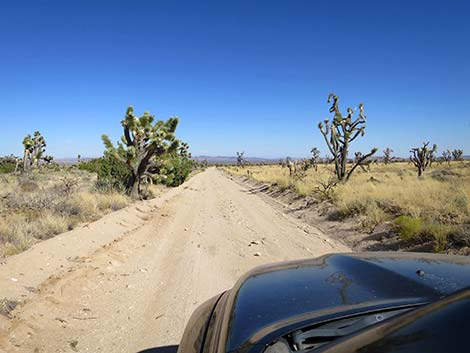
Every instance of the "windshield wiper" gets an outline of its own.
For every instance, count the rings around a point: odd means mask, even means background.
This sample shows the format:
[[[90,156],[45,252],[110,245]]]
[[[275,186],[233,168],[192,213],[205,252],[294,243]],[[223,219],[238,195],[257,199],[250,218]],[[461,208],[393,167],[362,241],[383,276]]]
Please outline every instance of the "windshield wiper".
[[[385,311],[381,312],[369,313],[365,315],[360,315],[344,319],[333,321],[293,332],[289,337],[294,352],[301,352],[305,350],[309,350],[321,347],[323,345],[329,343],[333,340],[351,334],[369,326],[382,322],[382,321],[414,309],[409,307],[402,309]]]

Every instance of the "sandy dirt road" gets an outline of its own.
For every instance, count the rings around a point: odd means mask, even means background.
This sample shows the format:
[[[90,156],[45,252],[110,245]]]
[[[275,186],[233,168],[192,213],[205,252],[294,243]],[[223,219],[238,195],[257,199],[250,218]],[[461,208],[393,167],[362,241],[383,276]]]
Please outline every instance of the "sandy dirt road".
[[[281,212],[244,186],[238,184],[216,169],[211,168],[191,178],[163,201],[147,201],[140,224],[118,238],[89,253],[82,249],[80,259],[69,265],[60,265],[61,271],[34,288],[30,288],[31,296],[12,313],[13,317],[2,321],[0,328],[0,352],[117,352],[136,353],[147,349],[178,344],[186,323],[194,309],[204,301],[232,286],[239,276],[255,266],[271,262],[318,256],[326,253],[349,251],[346,247],[327,237],[318,230]],[[0,268],[0,280],[9,276],[6,265],[12,267],[17,263],[25,263],[23,256],[29,256],[33,264],[36,249],[20,255]],[[55,246],[57,240],[52,239],[42,243],[42,253]],[[61,244],[73,244],[73,235],[61,235]],[[131,215],[126,212],[111,216],[124,218],[120,224],[125,221],[132,223]],[[22,268],[23,272],[38,270],[34,268]],[[85,232],[94,232],[91,225]],[[253,240],[259,243],[250,245]]]

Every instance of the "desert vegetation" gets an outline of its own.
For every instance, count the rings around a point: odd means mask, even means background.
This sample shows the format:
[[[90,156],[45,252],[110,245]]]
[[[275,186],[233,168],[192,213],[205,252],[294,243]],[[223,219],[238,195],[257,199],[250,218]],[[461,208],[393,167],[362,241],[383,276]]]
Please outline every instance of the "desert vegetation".
[[[9,174],[0,174],[0,257],[12,255],[25,250],[35,243],[72,229],[80,224],[98,219],[105,214],[125,207],[130,201],[129,197],[117,191],[100,192],[95,188],[96,176],[88,172],[69,167],[56,170],[39,170],[26,174],[19,175]]]
[[[248,170],[234,166],[225,168],[230,173],[250,178],[280,190],[290,190],[300,196],[314,198],[317,202],[334,206],[326,207],[329,211],[328,217],[341,220],[355,218],[360,231],[371,233],[379,226],[385,226],[390,232],[394,232],[400,236],[404,245],[432,242],[434,251],[446,251],[450,249],[470,248],[470,163],[463,160],[463,150],[459,149],[442,151],[442,158],[437,158],[438,146],[425,142],[419,147],[411,147],[409,160],[393,157],[393,150],[389,147],[385,148],[382,159],[372,157],[377,153],[377,147],[365,154],[355,151],[354,158],[350,156],[351,143],[360,136],[364,136],[366,118],[363,104],[358,105],[358,116],[353,118],[356,109],[348,108],[346,117],[342,115],[339,108],[339,97],[332,93],[328,96],[328,103],[333,103],[329,110],[333,115],[333,120],[326,119],[317,125],[330,153],[321,162],[319,158],[320,152],[316,147],[312,149],[312,159],[294,160],[288,157],[277,165],[263,166],[250,166]]]
[[[107,135],[102,136],[105,148],[103,157],[83,161],[79,153],[74,165],[61,165],[53,162],[53,157],[46,154],[46,138],[38,131],[27,135],[22,139],[23,151],[23,158],[11,155],[0,158],[0,257],[12,255],[25,250],[35,243],[72,229],[81,224],[95,220],[110,212],[123,208],[134,200],[153,197],[158,190],[158,185],[177,186],[184,182],[193,170],[203,166],[192,161],[188,144],[178,140],[175,135],[178,119],[173,117],[165,121],[154,121],[154,117],[147,112],[140,116],[135,115],[132,107],[129,107],[121,124],[123,128],[123,135],[116,148]]]
[[[429,172],[417,179],[415,167],[406,162],[376,164],[368,171],[358,170],[347,183],[340,183],[333,176],[336,170],[332,164],[321,163],[317,170],[309,169],[304,177],[300,179],[291,177],[288,169],[277,165],[249,167],[250,173],[234,166],[225,168],[232,174],[253,178],[255,180],[281,190],[291,190],[301,196],[312,196],[320,203],[330,203],[336,207],[330,215],[340,219],[355,217],[360,231],[371,232],[379,225],[386,224],[402,236],[403,240],[410,243],[427,241],[431,239],[436,241],[435,250],[440,251],[452,246],[461,247],[470,246],[470,162],[452,162],[451,167],[443,166],[435,167]]]

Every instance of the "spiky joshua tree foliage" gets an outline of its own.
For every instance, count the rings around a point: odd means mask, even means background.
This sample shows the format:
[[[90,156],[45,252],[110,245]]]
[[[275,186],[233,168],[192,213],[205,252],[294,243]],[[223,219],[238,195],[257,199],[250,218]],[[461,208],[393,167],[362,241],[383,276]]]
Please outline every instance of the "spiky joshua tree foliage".
[[[463,158],[464,153],[462,149],[455,149],[452,151],[452,155],[455,161],[461,161],[465,158]]]
[[[318,165],[320,158],[320,152],[317,147],[313,147],[310,152],[311,152],[311,157],[309,161],[311,167],[315,169],[316,172],[318,169]]]
[[[237,166],[242,167],[246,164],[246,161],[244,157],[244,152],[236,152],[237,156]]]
[[[159,120],[154,123],[154,116],[147,112],[139,117],[134,114],[133,106],[129,106],[125,116],[121,123],[124,133],[116,148],[107,135],[103,134],[102,139],[106,148],[105,153],[111,155],[124,162],[130,171],[131,175],[125,186],[132,198],[139,198],[142,193],[142,189],[141,185],[144,179],[151,177],[150,169],[160,162],[166,155],[177,151],[180,142],[174,137],[178,122],[178,117],[171,117],[166,121]]]
[[[428,166],[430,166],[435,158],[435,154],[437,151],[437,146],[435,143],[432,148],[429,148],[429,142],[423,142],[423,146],[421,147],[412,148],[410,151],[411,155],[410,160],[415,166],[418,170],[418,176],[421,176]]]
[[[334,101],[330,109],[330,113],[335,113],[331,122],[327,119],[319,123],[318,126],[333,157],[337,179],[344,182],[348,180],[357,167],[366,163],[369,158],[377,152],[377,148],[373,148],[369,153],[361,155],[359,159],[354,161],[351,168],[347,171],[348,154],[350,144],[359,136],[364,136],[366,117],[364,114],[362,102],[358,107],[359,113],[357,118],[353,119],[354,111],[351,107],[347,109],[347,115],[343,116],[340,111],[338,105],[339,97],[330,92],[327,102]]]
[[[187,159],[191,159],[192,156],[190,152],[189,151],[189,147],[188,143],[182,141],[178,149],[178,152],[181,158]]]
[[[34,168],[38,167],[40,159],[43,159],[43,155],[45,151],[46,143],[44,138],[39,131],[35,131],[32,137],[30,134],[25,136],[22,143],[24,147],[23,164],[23,170],[26,171],[30,170],[30,168]]]
[[[383,158],[384,164],[388,164],[392,162],[393,158],[392,154],[393,154],[394,150],[388,147],[383,150]]]
[[[448,149],[444,151],[443,151],[441,155],[442,155],[442,160],[446,162],[449,167],[452,159],[452,152]]]

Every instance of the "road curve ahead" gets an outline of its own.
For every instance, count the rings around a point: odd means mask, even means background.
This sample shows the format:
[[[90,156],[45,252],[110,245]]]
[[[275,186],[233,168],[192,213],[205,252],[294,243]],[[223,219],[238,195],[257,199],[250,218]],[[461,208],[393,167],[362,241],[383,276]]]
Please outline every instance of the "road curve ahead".
[[[193,310],[205,300],[232,286],[239,276],[255,266],[271,262],[318,256],[327,253],[349,251],[346,247],[327,237],[318,230],[274,208],[259,196],[233,181],[219,170],[211,168],[196,175],[176,190],[172,190],[173,195],[164,202],[149,201],[139,217],[145,220],[144,224],[127,232],[123,236],[79,259],[39,286],[28,300],[13,313],[14,317],[0,323],[0,350],[7,352],[118,352],[135,353],[148,349],[178,344],[186,323]],[[121,213],[105,223],[104,227],[124,224],[126,213]],[[96,237],[91,224],[85,237]],[[66,246],[68,233],[60,239]],[[54,239],[43,246],[55,246]],[[23,271],[34,271],[39,269],[23,269]],[[32,252],[27,256],[37,256]]]

